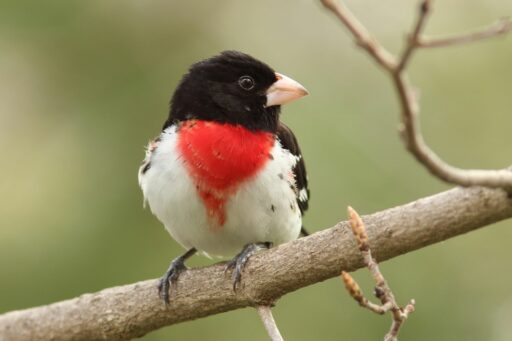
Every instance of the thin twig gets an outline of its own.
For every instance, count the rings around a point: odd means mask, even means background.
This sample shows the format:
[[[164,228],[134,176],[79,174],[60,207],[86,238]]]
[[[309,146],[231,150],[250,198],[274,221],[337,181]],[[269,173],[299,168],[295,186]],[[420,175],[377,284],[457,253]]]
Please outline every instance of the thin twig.
[[[424,0],[421,4],[417,19],[412,34],[408,37],[409,42],[408,42],[397,66],[393,71],[396,73],[400,73],[406,66],[418,44],[419,38],[426,24],[426,22],[430,13],[431,6],[429,0]]]
[[[261,305],[256,308],[267,332],[269,336],[271,341],[283,341],[282,337],[275,321],[272,314],[271,307],[266,305]]]
[[[506,34],[512,30],[512,21],[508,18],[502,18],[489,26],[470,33],[463,34],[444,37],[430,37],[422,36],[417,42],[417,46],[421,48],[432,48],[454,46],[478,41],[500,36]]]
[[[455,45],[494,37],[512,31],[512,24],[510,20],[504,19],[496,24],[480,31],[465,35],[443,38],[426,38],[421,36],[432,8],[431,0],[421,0],[418,16],[401,55],[398,59],[387,51],[378,41],[371,37],[367,30],[344,5],[333,0],[320,0],[324,6],[336,15],[349,30],[356,41],[391,77],[399,98],[401,109],[401,120],[400,133],[408,151],[435,176],[446,182],[463,186],[484,186],[494,188],[502,188],[512,192],[512,172],[506,169],[498,170],[463,169],[452,166],[441,159],[425,142],[421,132],[419,120],[419,102],[405,73],[406,68],[416,49],[426,47],[437,47]]]
[[[353,208],[348,207],[349,220],[352,231],[357,241],[358,247],[363,257],[364,263],[369,270],[376,283],[375,292],[376,297],[381,301],[381,305],[370,302],[363,294],[362,291],[357,283],[348,272],[342,271],[341,277],[349,293],[361,306],[370,310],[378,314],[383,314],[389,311],[392,313],[393,319],[391,327],[389,331],[384,338],[385,341],[395,341],[402,325],[415,308],[415,301],[412,300],[403,308],[399,306],[393,293],[385,278],[380,270],[377,262],[373,256],[370,248],[369,241],[365,226],[361,218]]]
[[[361,289],[358,284],[354,279],[348,272],[342,271],[341,276],[343,282],[344,282],[345,286],[351,297],[359,303],[359,305],[375,313],[380,314],[385,314],[391,307],[389,304],[383,305],[376,304],[367,299],[364,295]]]
[[[351,33],[357,45],[366,50],[373,59],[386,70],[393,70],[396,63],[394,56],[381,45],[358,20],[343,3],[332,0],[320,0],[325,7],[335,14]]]

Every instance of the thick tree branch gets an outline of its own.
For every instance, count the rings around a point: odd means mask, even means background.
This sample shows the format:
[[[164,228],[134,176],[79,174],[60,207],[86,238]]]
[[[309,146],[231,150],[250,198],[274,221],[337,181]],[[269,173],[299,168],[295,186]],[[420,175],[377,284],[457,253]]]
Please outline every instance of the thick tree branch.
[[[324,6],[332,12],[350,32],[358,44],[390,75],[398,95],[401,108],[401,117],[402,123],[400,131],[403,140],[409,152],[435,176],[446,182],[463,186],[485,186],[495,188],[504,188],[512,192],[512,172],[506,169],[498,170],[463,169],[452,166],[441,159],[425,142],[421,133],[419,118],[419,102],[405,73],[406,68],[414,52],[420,47],[437,47],[462,44],[493,37],[507,33],[512,29],[512,22],[508,19],[503,19],[496,24],[480,31],[464,35],[435,39],[423,38],[422,33],[431,11],[432,0],[421,0],[417,19],[406,43],[402,55],[398,58],[390,54],[377,40],[373,39],[368,31],[358,20],[342,3],[335,0],[320,0]]]
[[[244,288],[234,294],[231,281],[224,273],[224,265],[215,265],[205,268],[186,271],[180,278],[177,292],[171,296],[171,304],[166,308],[157,295],[157,279],[112,288],[45,306],[12,312],[0,315],[0,340],[126,340],[143,335],[161,327],[214,314],[249,306],[269,305],[283,295],[309,285],[337,276],[343,271],[352,271],[365,265],[347,222],[340,222],[334,227],[254,255],[249,262],[244,274]],[[469,188],[458,188],[397,207],[363,217],[374,257],[381,261],[433,244],[507,218],[512,217],[512,201],[502,189]]]

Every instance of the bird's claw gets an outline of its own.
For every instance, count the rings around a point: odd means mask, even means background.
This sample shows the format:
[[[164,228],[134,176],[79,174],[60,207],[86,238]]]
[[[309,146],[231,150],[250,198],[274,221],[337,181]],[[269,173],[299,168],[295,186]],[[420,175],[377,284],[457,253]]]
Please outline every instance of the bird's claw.
[[[269,249],[273,244],[269,242],[265,242],[263,243],[256,243],[248,244],[243,248],[241,252],[226,264],[225,269],[225,273],[232,269],[232,279],[233,291],[237,293],[237,289],[241,287],[242,273],[250,257],[257,251],[261,249]]]
[[[170,287],[176,288],[178,279],[181,273],[187,269],[184,263],[184,259],[183,260],[180,256],[171,262],[171,264],[166,272],[161,278],[159,282],[158,289],[159,295],[166,305],[170,304],[169,295],[169,291]]]

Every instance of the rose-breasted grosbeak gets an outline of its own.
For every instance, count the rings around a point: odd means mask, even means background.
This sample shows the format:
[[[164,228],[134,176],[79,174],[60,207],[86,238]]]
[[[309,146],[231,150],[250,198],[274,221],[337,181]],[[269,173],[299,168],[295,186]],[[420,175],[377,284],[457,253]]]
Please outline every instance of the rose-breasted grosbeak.
[[[215,256],[232,256],[242,250],[226,267],[233,269],[234,290],[240,282],[242,270],[250,255],[260,247],[267,247],[296,239],[301,232],[307,234],[302,227],[301,218],[308,205],[308,190],[305,166],[294,133],[279,120],[280,106],[308,94],[307,90],[297,82],[275,71],[267,65],[244,53],[233,51],[227,51],[192,65],[178,86],[172,98],[170,113],[160,136],[149,144],[145,158],[139,172],[139,183],[152,211],[164,225],[173,238],[189,251],[174,260],[160,282],[159,293],[165,302],[169,303],[169,284],[175,284],[180,273],[185,269],[184,261],[198,251]]]

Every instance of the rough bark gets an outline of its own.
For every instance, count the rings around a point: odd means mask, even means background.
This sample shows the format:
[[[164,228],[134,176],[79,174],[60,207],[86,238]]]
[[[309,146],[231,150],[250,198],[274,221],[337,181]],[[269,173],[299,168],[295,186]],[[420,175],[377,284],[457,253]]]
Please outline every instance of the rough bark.
[[[248,306],[268,305],[283,295],[301,288],[339,275],[342,270],[349,271],[365,266],[347,222],[341,222],[333,227],[253,256],[249,262],[244,274],[244,288],[237,293],[233,292],[230,277],[224,273],[224,267],[219,264],[204,268],[187,271],[180,278],[177,293],[171,294],[171,304],[166,308],[157,295],[157,280],[154,279],[112,288],[45,306],[6,313],[0,316],[0,340],[125,340],[141,336],[160,327]],[[377,260],[382,261],[473,230],[512,216],[512,200],[505,191],[498,189],[472,188],[457,188],[364,217],[373,254]]]

